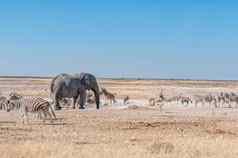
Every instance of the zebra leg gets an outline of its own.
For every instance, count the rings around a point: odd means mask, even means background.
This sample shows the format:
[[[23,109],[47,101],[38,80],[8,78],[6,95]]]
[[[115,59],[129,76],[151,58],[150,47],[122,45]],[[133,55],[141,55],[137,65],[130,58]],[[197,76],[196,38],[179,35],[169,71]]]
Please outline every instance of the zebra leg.
[[[22,106],[19,110],[19,115],[21,123],[24,124],[25,112],[25,111]]]
[[[24,117],[25,117],[23,113],[20,114],[21,119],[21,123],[24,124]]]
[[[50,115],[54,117],[55,120],[56,118],[56,116],[54,111],[51,105],[49,105],[49,111],[50,111],[52,115]]]
[[[29,124],[29,120],[27,111],[25,110],[24,109],[22,116],[23,122],[21,123],[26,124],[24,123]]]
[[[39,114],[38,112],[38,119],[42,120],[44,118],[42,117],[46,117],[44,113],[43,113],[41,110]]]
[[[42,112],[44,116],[44,118],[42,120],[43,124],[46,122],[47,118],[47,114],[44,112]]]
[[[45,111],[41,110],[37,112],[39,113],[37,114],[40,114],[42,116],[41,114],[43,114],[43,117],[41,117],[42,122],[45,123],[47,119],[47,113],[46,115]]]
[[[29,124],[29,119],[28,112],[25,112],[25,115],[26,123]]]
[[[3,104],[2,105],[2,110],[4,110],[5,112],[6,108],[6,103],[5,103]]]
[[[215,108],[218,108],[219,107],[217,101],[214,102]]]
[[[34,113],[33,116],[35,121],[39,119],[41,119],[42,115],[41,117],[41,113]]]
[[[53,118],[50,112],[51,111],[47,111],[45,112],[47,116],[48,115],[50,119],[51,123],[53,123]]]

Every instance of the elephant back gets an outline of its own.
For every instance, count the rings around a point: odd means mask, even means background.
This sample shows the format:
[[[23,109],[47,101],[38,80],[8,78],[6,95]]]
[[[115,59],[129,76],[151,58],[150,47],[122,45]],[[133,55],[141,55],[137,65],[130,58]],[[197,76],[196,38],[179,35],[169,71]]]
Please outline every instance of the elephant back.
[[[61,82],[65,80],[65,78],[71,77],[70,76],[70,75],[65,73],[61,73],[63,74],[60,74],[53,78],[50,86],[50,92],[53,93],[54,91],[54,89],[57,84],[57,82],[60,82],[61,80]]]

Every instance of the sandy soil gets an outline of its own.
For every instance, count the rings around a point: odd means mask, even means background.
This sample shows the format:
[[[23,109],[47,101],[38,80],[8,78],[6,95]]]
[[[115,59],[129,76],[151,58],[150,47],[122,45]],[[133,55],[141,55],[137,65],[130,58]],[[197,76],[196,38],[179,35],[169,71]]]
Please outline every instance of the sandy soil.
[[[45,157],[59,158],[84,157],[133,157],[137,158],[152,157],[200,158],[207,157],[221,158],[226,157],[232,158],[238,156],[238,116],[237,118],[238,109],[221,108],[217,109],[208,106],[201,106],[195,109],[194,105],[185,106],[174,103],[165,105],[161,111],[155,107],[149,107],[147,102],[148,98],[158,96],[162,88],[167,97],[183,94],[187,96],[213,94],[221,92],[238,92],[238,82],[234,81],[188,81],[166,80],[99,80],[100,86],[106,87],[110,91],[116,94],[118,102],[111,106],[102,106],[101,110],[96,110],[94,105],[90,105],[84,110],[74,110],[67,108],[56,113],[58,119],[53,123],[49,122],[44,123],[32,117],[29,125],[24,125],[20,123],[17,113],[13,112],[8,113],[3,111],[0,112],[0,149],[1,157],[5,158],[29,158],[34,157],[38,158]],[[26,96],[41,96],[47,98],[49,97],[49,87],[50,79],[0,78],[0,90],[3,95],[7,95],[13,91],[20,93]],[[128,95],[132,99],[127,106],[122,105],[122,98]]]

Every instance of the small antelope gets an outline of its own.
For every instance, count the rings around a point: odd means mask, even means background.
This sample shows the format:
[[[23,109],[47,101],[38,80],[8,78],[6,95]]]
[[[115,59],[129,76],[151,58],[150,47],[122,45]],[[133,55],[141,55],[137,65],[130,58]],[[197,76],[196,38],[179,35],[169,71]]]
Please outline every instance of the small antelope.
[[[149,106],[155,106],[156,100],[155,98],[151,98],[147,101],[149,102]]]
[[[128,104],[129,100],[130,100],[129,96],[126,96],[123,100],[124,105]]]
[[[109,99],[110,104],[116,103],[115,95],[109,92],[104,88],[102,88],[102,93],[105,97],[108,101]]]

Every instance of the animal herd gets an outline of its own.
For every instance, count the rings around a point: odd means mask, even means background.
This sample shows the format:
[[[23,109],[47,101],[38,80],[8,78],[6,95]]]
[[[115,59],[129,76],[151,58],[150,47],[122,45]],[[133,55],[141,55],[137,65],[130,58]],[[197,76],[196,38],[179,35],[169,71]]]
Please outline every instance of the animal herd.
[[[157,106],[160,108],[162,108],[165,104],[169,104],[174,102],[182,104],[187,106],[193,104],[195,107],[208,105],[209,107],[216,108],[223,108],[228,107],[226,108],[238,107],[238,94],[237,94],[233,92],[222,92],[214,94],[203,95],[185,96],[180,95],[171,97],[165,97],[165,96],[162,91],[159,96],[151,98],[148,100],[149,106]]]
[[[102,87],[100,88],[95,77],[91,74],[87,73],[83,73],[74,75],[65,74],[61,74],[52,79],[50,86],[50,94],[52,102],[40,97],[25,97],[17,93],[11,93],[7,96],[0,96],[0,109],[8,112],[13,111],[18,111],[20,116],[23,123],[28,122],[28,116],[30,112],[36,117],[44,122],[48,119],[53,122],[56,119],[55,110],[61,110],[62,104],[68,104],[69,100],[73,99],[72,108],[75,109],[77,105],[79,109],[84,109],[86,104],[96,104],[96,109],[100,109],[100,95],[104,96],[104,100],[109,102],[104,102],[104,105],[113,104],[117,102],[115,95],[106,89]],[[173,102],[188,106],[192,103],[195,107],[209,105],[209,107],[219,108],[226,107],[230,108],[234,107],[238,107],[238,94],[231,92],[223,92],[215,94],[201,95],[187,96],[181,95],[170,97],[165,96],[162,90],[158,96],[158,97],[151,98],[148,100],[149,106],[157,106],[161,109],[166,104],[174,103]],[[130,96],[125,96],[123,100],[124,106],[130,102]]]

